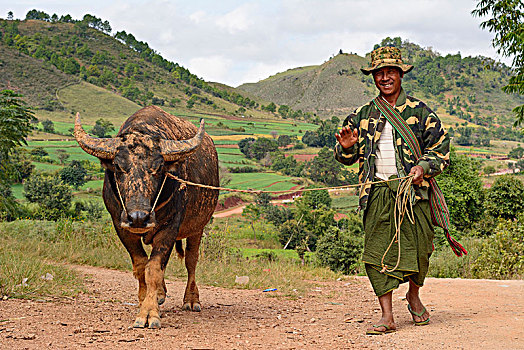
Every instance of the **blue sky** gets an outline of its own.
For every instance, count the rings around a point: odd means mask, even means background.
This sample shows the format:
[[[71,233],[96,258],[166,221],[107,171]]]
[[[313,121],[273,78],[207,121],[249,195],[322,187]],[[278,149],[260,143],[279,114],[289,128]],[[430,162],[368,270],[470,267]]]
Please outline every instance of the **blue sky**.
[[[363,56],[384,38],[398,36],[425,47],[431,47],[442,54],[461,52],[463,56],[483,55],[511,63],[507,58],[500,57],[491,46],[492,34],[479,28],[481,20],[470,15],[477,1],[463,0],[402,0],[398,1],[376,0],[261,0],[245,1],[223,0],[214,1],[148,0],[85,1],[63,0],[40,1],[22,0],[12,1],[0,0],[0,17],[5,18],[9,10],[13,11],[15,18],[23,19],[28,10],[35,9],[58,15],[69,14],[78,20],[88,13],[109,21],[114,32],[122,30],[131,33],[139,40],[145,41],[166,58],[182,65],[205,80],[222,82],[234,86],[247,82],[255,82],[282,71],[300,66],[320,64],[341,49],[345,52],[353,52]]]

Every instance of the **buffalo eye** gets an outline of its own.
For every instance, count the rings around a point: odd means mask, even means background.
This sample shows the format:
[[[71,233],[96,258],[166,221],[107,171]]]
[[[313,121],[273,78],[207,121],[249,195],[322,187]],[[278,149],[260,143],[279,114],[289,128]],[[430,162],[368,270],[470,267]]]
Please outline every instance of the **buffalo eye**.
[[[154,163],[153,163],[150,169],[152,174],[153,175],[157,175],[157,173],[159,173],[162,167],[163,163],[164,162],[156,162]]]
[[[124,172],[123,168],[117,163],[113,163],[113,164],[115,171],[115,172],[122,173]]]

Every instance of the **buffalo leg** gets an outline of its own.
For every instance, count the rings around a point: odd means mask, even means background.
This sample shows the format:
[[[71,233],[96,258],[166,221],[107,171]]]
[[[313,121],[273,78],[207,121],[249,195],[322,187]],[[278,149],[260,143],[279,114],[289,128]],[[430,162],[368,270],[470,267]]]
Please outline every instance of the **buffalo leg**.
[[[186,242],[185,263],[188,275],[188,279],[183,302],[183,310],[194,311],[198,312],[201,311],[201,307],[199,299],[199,293],[198,288],[196,284],[195,273],[198,260],[199,248],[201,240],[201,235],[197,235],[186,238]]]
[[[161,328],[159,308],[160,299],[165,299],[165,289],[164,272],[171,252],[174,244],[174,238],[170,239],[162,235],[158,235],[153,242],[153,248],[148,262],[145,268],[145,283],[147,287],[145,298],[141,304],[139,314],[135,321],[133,327],[138,328],[143,328],[148,323],[150,328]]]
[[[148,258],[142,244],[141,239],[139,236],[120,231],[118,235],[121,241],[130,255],[132,261],[134,277],[138,280],[139,284],[138,298],[140,305],[145,297],[147,288],[145,278],[145,268],[148,261]]]

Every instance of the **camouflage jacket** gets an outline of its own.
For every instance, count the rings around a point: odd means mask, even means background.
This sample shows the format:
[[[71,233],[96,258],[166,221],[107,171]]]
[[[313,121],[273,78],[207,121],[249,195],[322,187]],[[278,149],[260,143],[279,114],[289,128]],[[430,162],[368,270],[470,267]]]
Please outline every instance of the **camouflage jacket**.
[[[420,165],[424,169],[424,180],[420,186],[414,185],[411,196],[412,204],[421,199],[428,199],[429,183],[425,179],[433,177],[441,173],[449,164],[449,137],[435,113],[421,101],[405,94],[403,88],[397,100],[396,109],[416,136],[424,155],[420,159],[416,159],[398,132],[393,129],[395,143],[396,165],[399,177],[406,176],[414,165]],[[385,118],[371,101],[360,107],[345,119],[343,126],[349,125],[351,129],[358,128],[358,143],[345,150],[338,142],[335,148],[335,159],[347,166],[359,161],[359,182],[364,185],[360,187],[359,202],[359,209],[365,209],[371,188],[371,183],[375,176],[375,164],[377,144],[385,124]]]

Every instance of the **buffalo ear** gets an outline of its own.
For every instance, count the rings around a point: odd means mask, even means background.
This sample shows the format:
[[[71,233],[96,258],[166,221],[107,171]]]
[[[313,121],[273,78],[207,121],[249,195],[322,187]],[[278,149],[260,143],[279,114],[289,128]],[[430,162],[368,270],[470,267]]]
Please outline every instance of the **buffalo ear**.
[[[100,163],[102,167],[103,168],[110,171],[115,172],[115,168],[113,163],[111,159],[100,159]]]

